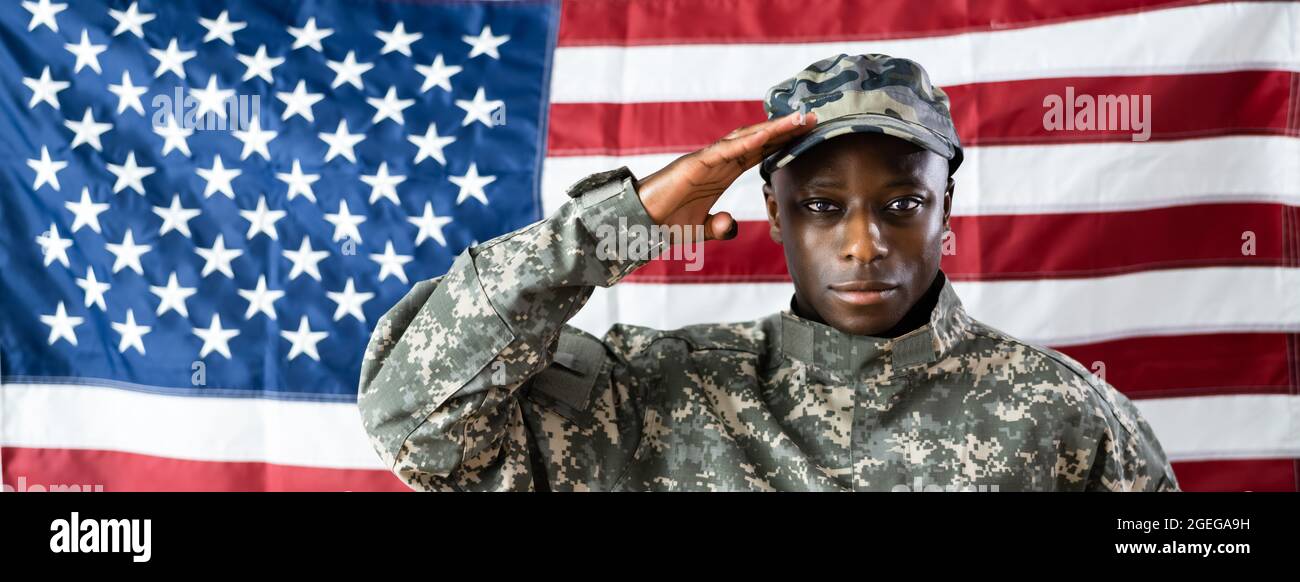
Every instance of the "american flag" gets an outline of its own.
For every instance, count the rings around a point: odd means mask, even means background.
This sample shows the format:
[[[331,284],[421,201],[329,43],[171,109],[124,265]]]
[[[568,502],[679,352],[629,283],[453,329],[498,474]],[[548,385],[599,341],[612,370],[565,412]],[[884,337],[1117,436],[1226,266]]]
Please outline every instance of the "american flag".
[[[565,203],[565,188],[587,174],[626,164],[640,177],[734,129],[763,119],[762,92],[813,62],[837,53],[883,53],[917,60],[949,94],[967,158],[955,177],[954,250],[942,264],[972,315],[1023,339],[1062,350],[1133,398],[1157,432],[1185,490],[1298,490],[1300,450],[1300,41],[1300,3],[1163,0],[1008,1],[790,0],[569,0],[559,2],[127,2],[32,0],[7,4],[0,16],[4,143],[0,285],[4,293],[0,326],[0,459],[6,487],[101,483],[105,490],[402,490],[365,441],[354,404],[359,359],[373,322],[415,281],[442,273],[466,246],[535,221]],[[792,291],[781,249],[769,240],[756,169],[743,176],[716,205],[742,221],[737,240],[707,243],[702,271],[667,260],[653,261],[611,289],[598,289],[572,323],[600,336],[614,321],[666,328],[703,322],[748,320],[785,309]],[[1149,97],[1150,139],[1134,141],[1132,132],[1050,127],[1044,120],[1046,98],[1068,95]],[[201,109],[216,109],[226,95],[262,98],[258,126],[189,132],[153,103],[179,88]]]

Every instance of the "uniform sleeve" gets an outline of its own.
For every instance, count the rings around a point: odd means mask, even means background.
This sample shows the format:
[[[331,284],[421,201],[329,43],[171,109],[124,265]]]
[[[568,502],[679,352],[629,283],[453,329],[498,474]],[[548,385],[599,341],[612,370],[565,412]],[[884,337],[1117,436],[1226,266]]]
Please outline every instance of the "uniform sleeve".
[[[533,490],[537,446],[525,422],[521,389],[554,363],[559,339],[579,347],[561,352],[567,369],[596,373],[607,368],[598,339],[573,333],[565,324],[585,303],[596,286],[609,287],[649,259],[643,254],[596,252],[610,247],[599,243],[615,235],[630,243],[647,243],[651,221],[636,191],[635,180],[626,167],[586,177],[569,189],[570,199],[550,217],[466,250],[458,256],[445,275],[420,282],[379,320],[366,349],[359,383],[358,404],[365,430],[381,459],[406,483],[416,490]]]
[[[1151,427],[1131,400],[1108,384],[1104,384],[1109,406],[1096,419],[1100,425],[1100,439],[1085,490],[1096,491],[1135,491],[1174,492],[1181,491],[1170,462]]]

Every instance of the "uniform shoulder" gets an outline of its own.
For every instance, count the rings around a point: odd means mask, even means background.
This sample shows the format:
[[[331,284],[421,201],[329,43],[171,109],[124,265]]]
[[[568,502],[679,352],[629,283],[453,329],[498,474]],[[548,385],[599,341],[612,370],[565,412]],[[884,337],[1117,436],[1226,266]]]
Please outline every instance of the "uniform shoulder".
[[[1130,433],[1138,432],[1138,415],[1135,407],[1129,399],[1110,384],[1074,358],[1055,349],[1023,340],[990,325],[972,319],[971,332],[995,352],[1005,355],[1011,360],[1012,372],[1023,377],[1026,384],[1068,390],[1066,401],[1079,408],[1080,413],[1098,418],[1109,424],[1118,423],[1122,429]]]

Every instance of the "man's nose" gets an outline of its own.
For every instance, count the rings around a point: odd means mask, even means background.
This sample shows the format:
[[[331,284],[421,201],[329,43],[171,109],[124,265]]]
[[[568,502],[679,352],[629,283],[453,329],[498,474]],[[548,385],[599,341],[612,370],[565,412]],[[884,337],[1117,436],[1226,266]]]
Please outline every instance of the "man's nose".
[[[842,249],[841,256],[865,264],[884,258],[888,253],[879,223],[873,213],[866,211],[851,212],[846,218],[842,230]]]

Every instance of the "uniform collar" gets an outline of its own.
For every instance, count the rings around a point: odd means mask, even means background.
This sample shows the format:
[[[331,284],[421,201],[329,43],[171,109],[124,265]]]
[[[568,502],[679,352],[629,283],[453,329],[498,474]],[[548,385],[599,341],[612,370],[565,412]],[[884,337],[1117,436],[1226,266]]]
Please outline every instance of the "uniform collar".
[[[863,372],[869,369],[877,369],[882,363],[890,368],[890,375],[937,361],[946,357],[970,326],[971,321],[947,276],[940,272],[944,282],[928,323],[896,338],[886,338],[848,334],[830,326],[800,317],[788,308],[780,313],[781,350],[786,357],[849,372]]]

